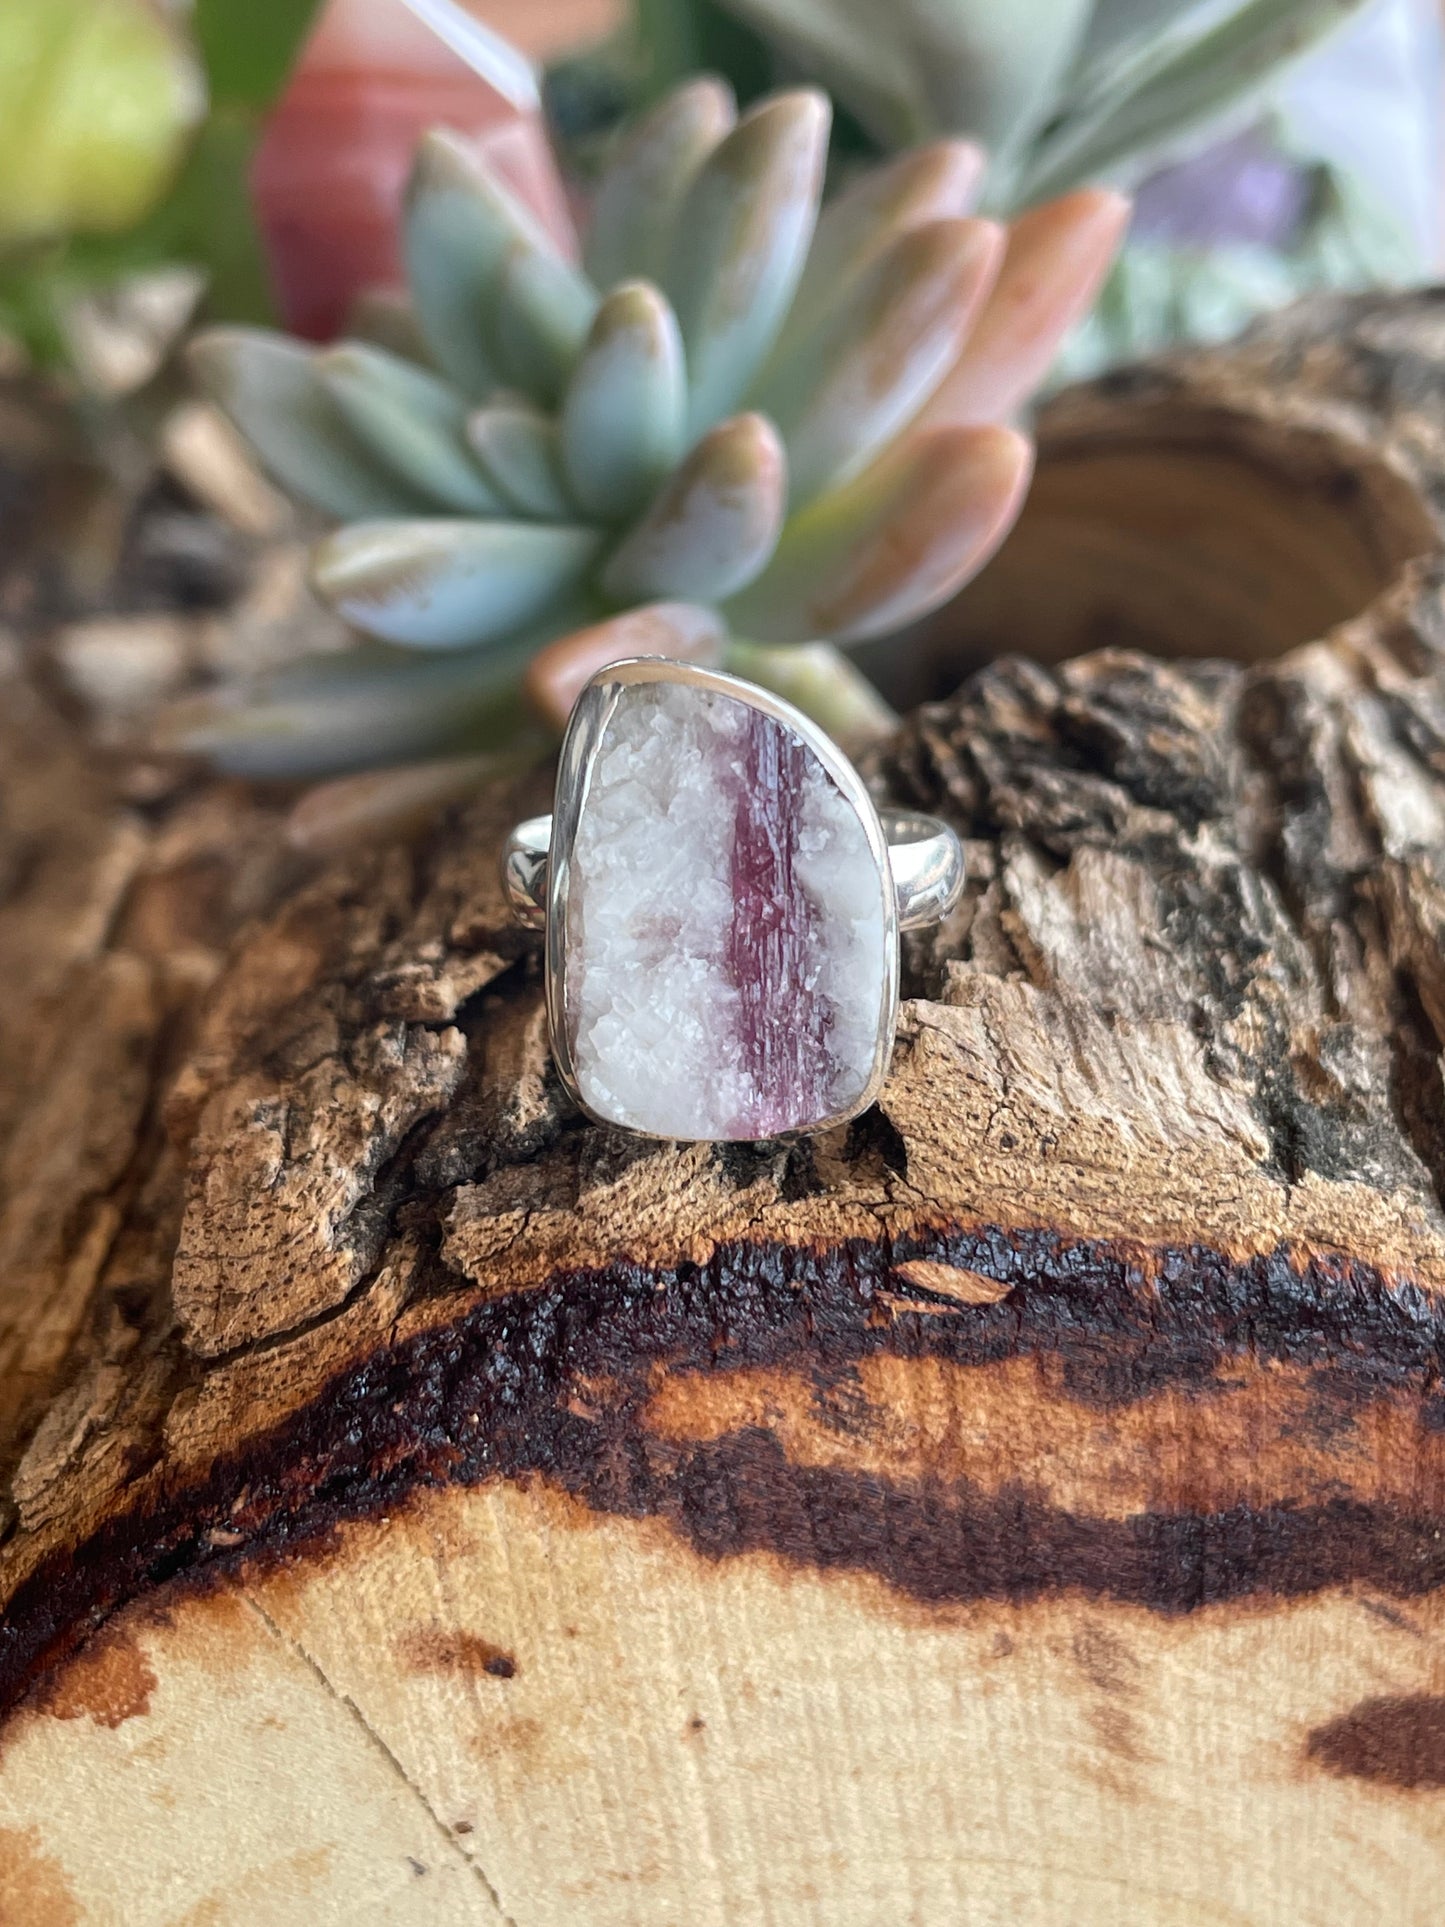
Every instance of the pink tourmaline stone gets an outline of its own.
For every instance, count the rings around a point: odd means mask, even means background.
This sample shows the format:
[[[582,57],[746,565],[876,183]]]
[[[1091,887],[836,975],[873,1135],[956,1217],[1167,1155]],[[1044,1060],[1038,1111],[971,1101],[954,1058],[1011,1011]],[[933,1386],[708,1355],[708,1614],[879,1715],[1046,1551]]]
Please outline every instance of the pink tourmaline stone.
[[[806,1128],[857,1106],[872,1078],[888,986],[885,878],[860,817],[811,749],[787,726],[720,692],[661,682],[623,686],[595,758],[571,857],[567,925],[566,1014],[578,1088],[591,1111],[632,1129],[679,1139],[758,1139]]]
[[[326,340],[341,332],[356,297],[372,288],[400,286],[404,280],[398,240],[403,191],[417,142],[432,127],[444,126],[476,139],[480,152],[541,218],[564,252],[576,246],[565,194],[539,117],[521,115],[442,43],[400,0],[328,0],[258,144],[251,171],[251,191],[280,310],[288,328],[311,339]]]

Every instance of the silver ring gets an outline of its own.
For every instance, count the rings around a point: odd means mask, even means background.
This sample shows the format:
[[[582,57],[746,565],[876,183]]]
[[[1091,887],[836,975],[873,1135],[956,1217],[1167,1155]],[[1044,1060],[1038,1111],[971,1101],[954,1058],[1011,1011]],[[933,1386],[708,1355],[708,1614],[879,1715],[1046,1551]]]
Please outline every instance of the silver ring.
[[[873,1104],[887,1074],[897,1020],[900,931],[935,924],[957,903],[965,879],[962,844],[949,826],[923,814],[877,809],[850,761],[807,716],[771,693],[728,674],[646,657],[612,664],[593,678],[576,703],[561,750],[553,812],[518,824],[503,851],[503,886],[517,922],[544,934],[551,1051],[567,1093],[594,1120],[653,1138],[738,1142],[814,1133],[848,1121]]]

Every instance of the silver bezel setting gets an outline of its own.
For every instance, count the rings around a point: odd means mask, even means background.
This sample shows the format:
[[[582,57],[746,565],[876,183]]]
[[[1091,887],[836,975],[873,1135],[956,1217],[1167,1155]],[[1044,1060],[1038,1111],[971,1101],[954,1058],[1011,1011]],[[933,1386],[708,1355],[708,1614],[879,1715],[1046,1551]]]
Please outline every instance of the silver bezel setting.
[[[735,676],[663,658],[633,658],[609,665],[592,678],[575,705],[562,745],[558,765],[547,876],[545,963],[547,1016],[553,1060],[570,1099],[593,1121],[646,1138],[658,1135],[598,1114],[584,1099],[578,1085],[567,1025],[567,935],[572,856],[596,758],[621,690],[641,684],[677,683],[729,698],[755,710],[795,732],[854,809],[863,826],[874,865],[883,908],[884,975],[876,1043],[870,1075],[857,1101],[845,1109],[777,1136],[783,1138],[809,1137],[850,1122],[874,1104],[887,1077],[895,1039],[899,998],[899,918],[887,840],[871,796],[847,757],[809,717],[776,695]],[[706,1139],[696,1141],[774,1141]]]

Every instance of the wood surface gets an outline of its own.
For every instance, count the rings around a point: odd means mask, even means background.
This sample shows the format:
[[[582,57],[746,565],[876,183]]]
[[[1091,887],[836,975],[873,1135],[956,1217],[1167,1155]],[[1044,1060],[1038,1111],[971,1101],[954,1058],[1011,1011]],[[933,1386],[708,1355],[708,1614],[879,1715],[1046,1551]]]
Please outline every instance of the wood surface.
[[[941,932],[909,941],[899,1052],[876,1111],[808,1144],[724,1149],[630,1143],[570,1111],[547,1065],[536,951],[506,924],[495,868],[503,827],[545,800],[545,773],[451,813],[421,840],[305,867],[285,846],[275,799],[102,756],[18,675],[3,704],[0,1290],[0,1686],[0,1921],[20,1927],[419,1922],[978,1927],[1436,1927],[1445,1868],[1445,1077],[1445,296],[1315,302],[1228,350],[1188,355],[1060,398],[1042,422],[1040,482],[1017,537],[918,654],[939,687],[951,663],[995,657],[871,757],[880,796],[946,813],[968,840],[969,894]]]

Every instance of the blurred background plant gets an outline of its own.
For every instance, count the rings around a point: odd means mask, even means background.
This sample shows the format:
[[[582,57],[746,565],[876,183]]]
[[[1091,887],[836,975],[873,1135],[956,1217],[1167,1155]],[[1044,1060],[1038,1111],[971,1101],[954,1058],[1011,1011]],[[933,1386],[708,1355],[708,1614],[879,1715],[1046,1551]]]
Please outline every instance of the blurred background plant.
[[[248,774],[308,774],[517,742],[525,688],[534,717],[559,729],[590,670],[639,650],[720,661],[788,692],[838,734],[880,722],[884,705],[834,647],[892,634],[945,602],[990,556],[1018,513],[1030,471],[1030,443],[1009,423],[1107,266],[1126,210],[1117,197],[1075,196],[1033,214],[1033,242],[1019,254],[1001,225],[971,214],[984,159],[973,143],[941,139],[856,174],[821,212],[831,114],[814,87],[768,95],[740,118],[728,87],[705,77],[679,86],[622,136],[599,180],[581,238],[549,231],[479,143],[436,132],[422,143],[407,193],[404,247],[412,308],[390,307],[386,346],[358,339],[319,349],[263,330],[213,329],[193,345],[194,369],[283,489],[341,525],[313,551],[311,578],[323,601],[370,643],[191,700],[166,716],[166,741]]]
[[[1136,196],[1134,233],[1087,325],[1073,337],[1057,372],[1072,376],[1181,338],[1218,338],[1305,289],[1420,279],[1440,260],[1442,57],[1436,0],[922,0],[643,0],[490,0],[468,0],[472,14],[524,32],[530,52],[552,56],[547,105],[577,179],[586,179],[617,122],[693,72],[726,76],[744,106],[774,86],[817,79],[840,103],[832,146],[835,170],[937,133],[972,137],[991,154],[983,208],[1006,219],[1078,186],[1104,181]],[[95,387],[135,385],[194,303],[227,320],[282,319],[313,339],[339,333],[358,288],[400,280],[396,215],[410,152],[429,125],[513,134],[507,168],[525,196],[551,192],[538,123],[521,117],[396,0],[9,0],[0,12],[0,334],[43,363],[69,366]]]
[[[1073,377],[1182,339],[1224,339],[1260,312],[1318,286],[1360,286],[1422,278],[1439,264],[1442,76],[1440,17],[1434,0],[926,0],[730,0],[635,0],[631,20],[600,50],[555,66],[549,83],[553,111],[583,162],[612,114],[700,66],[726,72],[742,97],[802,77],[819,79],[841,104],[836,141],[841,162],[945,132],[976,138],[991,155],[983,208],[1006,218],[1083,183],[1110,182],[1136,197],[1133,235],[1088,324],[1074,338],[1058,372]]]
[[[0,324],[17,348],[43,364],[69,366],[100,389],[132,387],[154,368],[144,349],[148,333],[164,346],[203,290],[226,313],[261,317],[271,308],[248,195],[247,171],[263,117],[291,65],[309,18],[305,0],[196,0],[195,7],[152,0],[8,0],[0,13]],[[119,361],[104,357],[120,344]]]
[[[0,332],[11,354],[78,378],[81,388],[115,395],[135,389],[154,372],[195,306],[231,322],[275,319],[318,339],[337,333],[358,290],[401,279],[398,218],[402,186],[417,142],[432,125],[507,135],[496,157],[527,193],[557,191],[539,116],[522,117],[400,0],[5,0],[0,10]],[[606,0],[556,0],[538,42],[545,47],[606,18]]]
[[[898,631],[964,584],[1010,527],[1028,474],[1027,413],[1044,382],[1182,336],[1219,335],[1313,281],[1383,280],[1418,269],[1434,252],[1438,62],[1429,0],[792,0],[641,0],[620,28],[617,0],[250,0],[7,0],[0,61],[13,163],[0,162],[0,329],[89,395],[139,395],[139,406],[79,411],[126,486],[91,490],[80,539],[68,538],[59,669],[119,741],[166,707],[163,740],[243,771],[304,775],[442,756],[425,768],[347,778],[303,807],[304,839],[323,842],[476,781],[476,752],[535,753],[518,688],[554,727],[590,666],[632,648],[706,655],[772,682],[844,731],[887,713],[833,643],[870,642],[869,668],[908,656]],[[677,98],[756,104],[771,89],[818,78],[843,102],[811,166],[838,206],[875,206],[879,262],[943,221],[967,230],[975,275],[944,245],[886,326],[843,276],[811,335],[798,335],[788,304],[828,281],[828,256],[779,255],[773,210],[707,164],[733,151],[730,105],[618,199],[620,119]],[[706,178],[749,270],[775,260],[780,346],[765,335],[722,413],[698,400],[705,340],[683,231],[708,211],[681,196]],[[232,327],[202,355],[212,386],[281,490],[266,485],[216,407],[187,395],[170,354],[193,312]],[[594,330],[622,312],[675,370],[641,405]],[[821,594],[875,538],[894,575],[863,624]],[[892,206],[877,182],[913,180],[915,137],[952,187]],[[424,165],[403,221],[404,185],[418,138],[439,122],[455,131]],[[1096,308],[1127,207],[1108,182],[1137,186],[1142,213]],[[552,65],[544,94],[566,167],[556,171],[531,59],[586,44]],[[654,229],[608,251],[608,224],[635,199]],[[328,351],[235,330],[274,315]],[[688,545],[649,514],[648,501],[701,517]],[[499,41],[486,21],[527,30],[529,59]],[[728,491],[757,510],[751,532],[720,506]],[[327,519],[342,526],[315,555],[313,600],[306,557]],[[68,621],[95,608],[137,611],[121,623]],[[673,92],[703,68],[733,83]],[[626,425],[654,440],[639,470]],[[578,454],[589,418],[601,468]],[[887,408],[864,406],[880,368]]]

